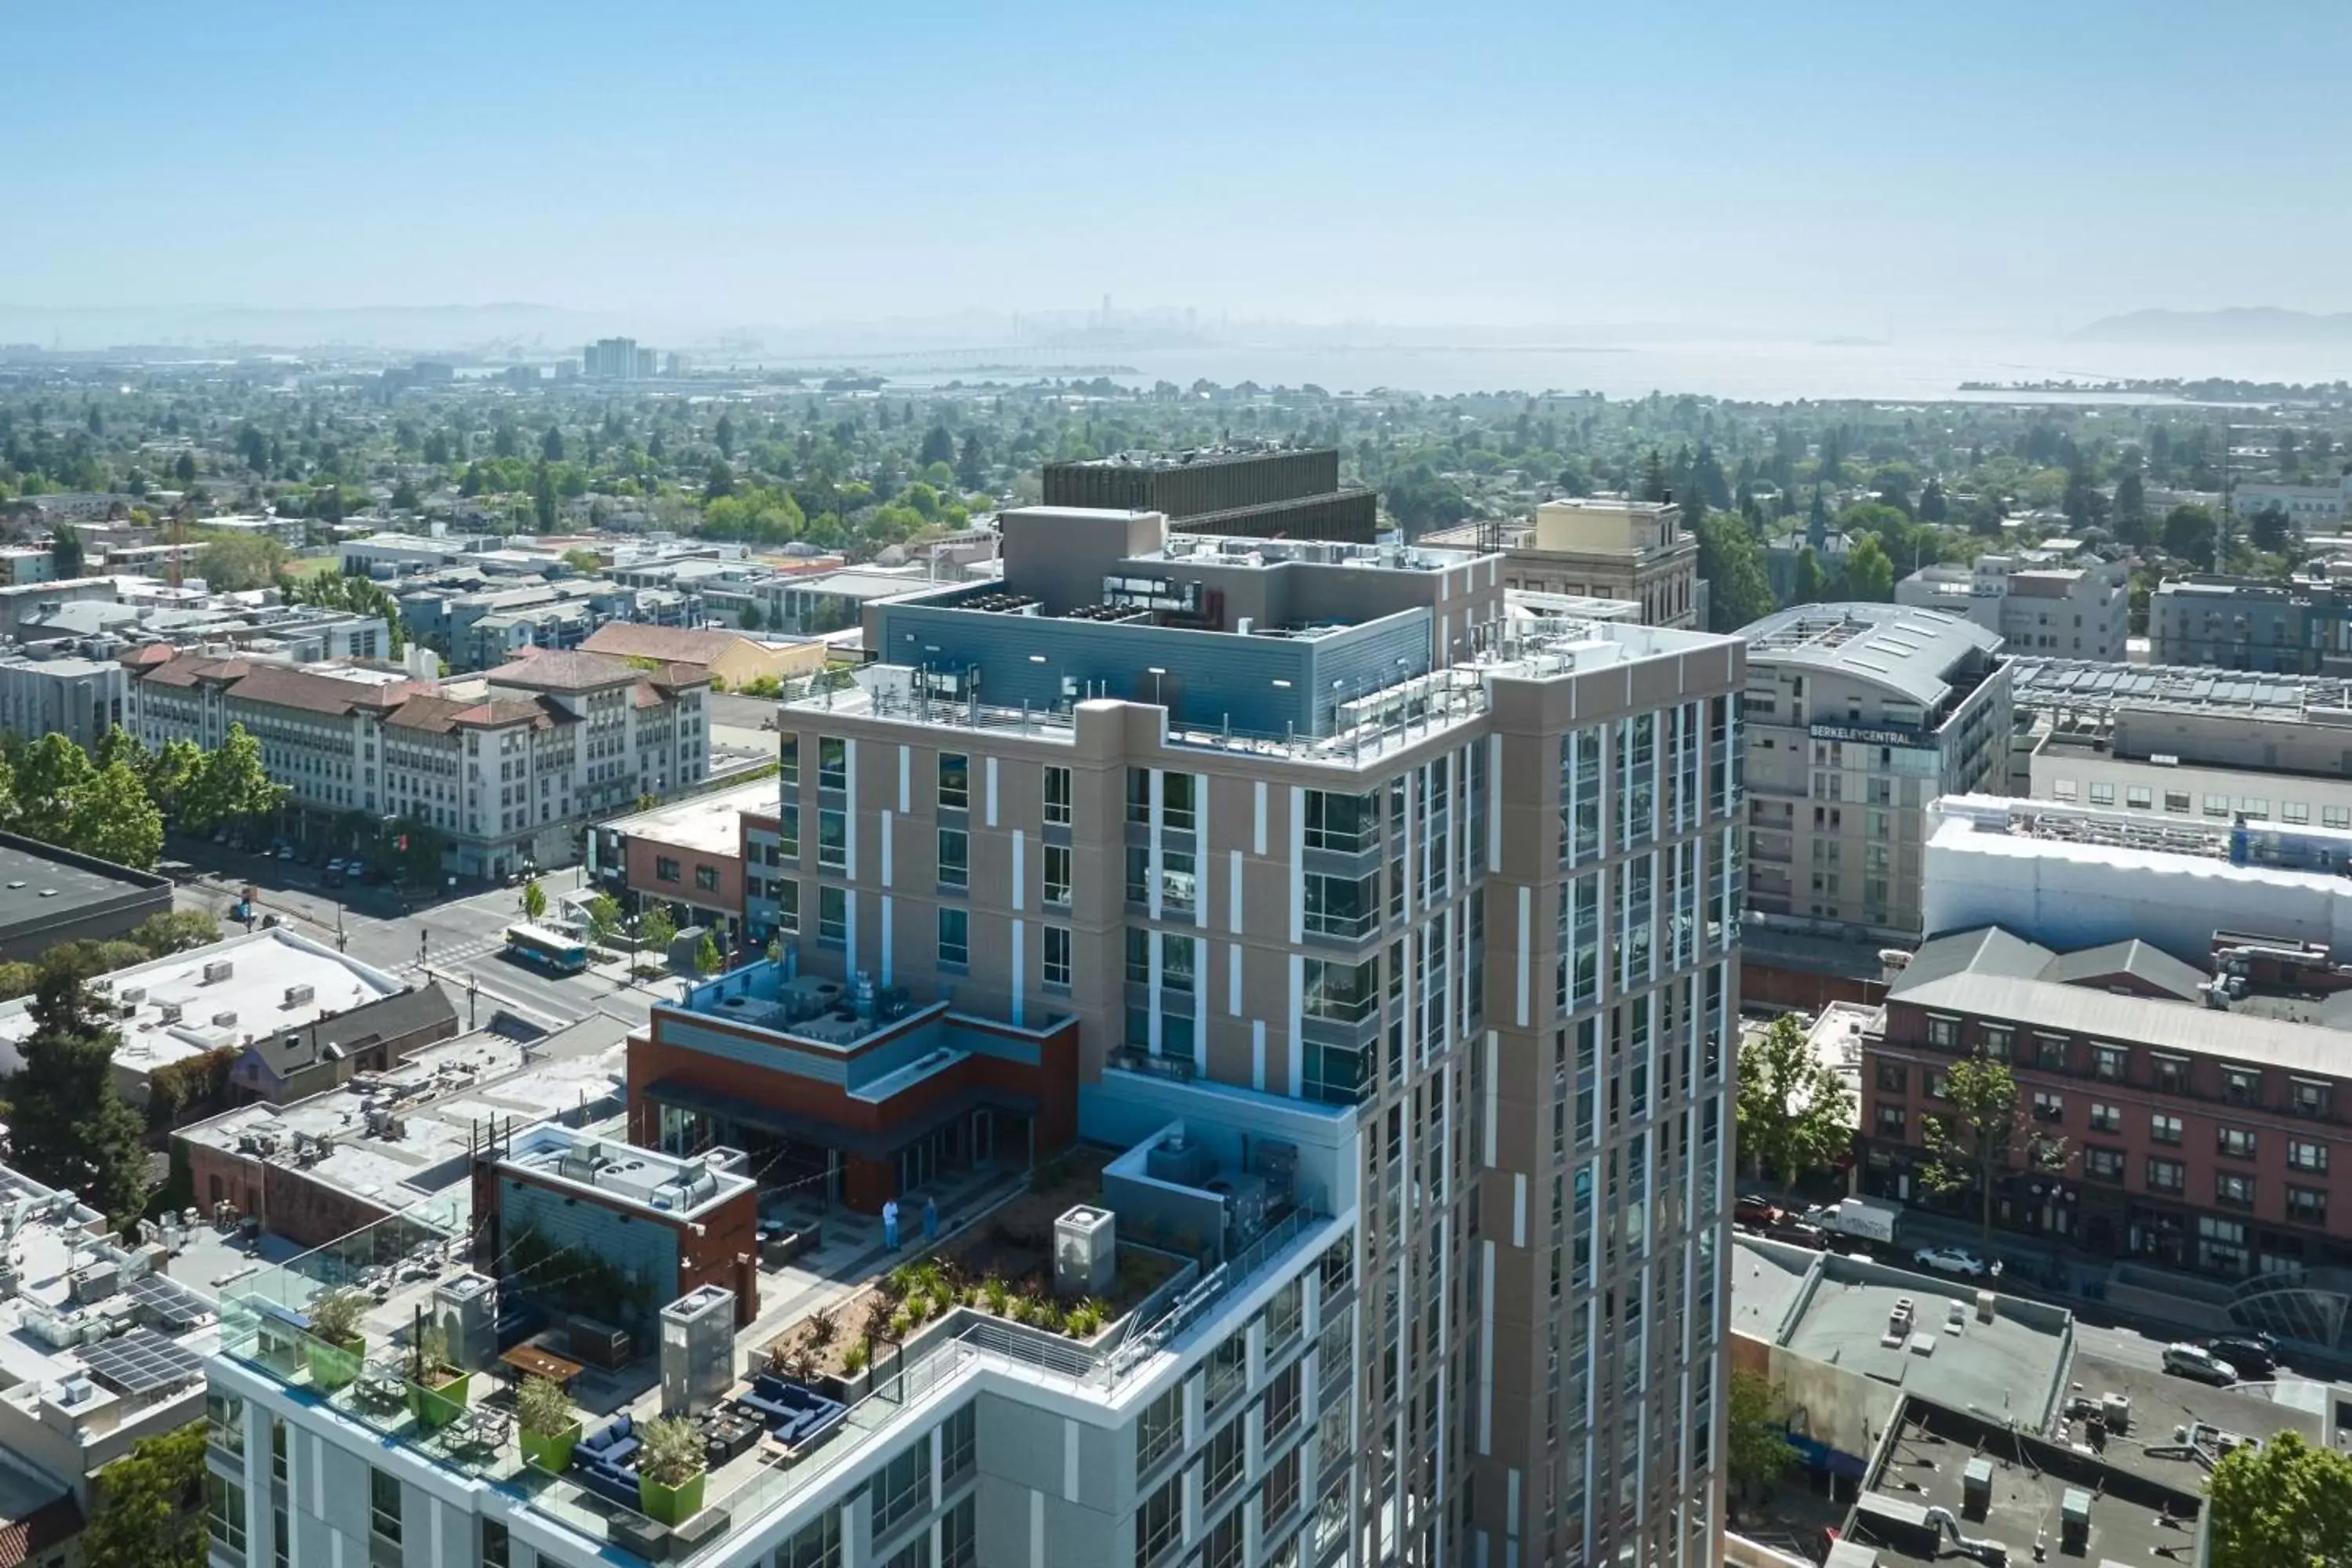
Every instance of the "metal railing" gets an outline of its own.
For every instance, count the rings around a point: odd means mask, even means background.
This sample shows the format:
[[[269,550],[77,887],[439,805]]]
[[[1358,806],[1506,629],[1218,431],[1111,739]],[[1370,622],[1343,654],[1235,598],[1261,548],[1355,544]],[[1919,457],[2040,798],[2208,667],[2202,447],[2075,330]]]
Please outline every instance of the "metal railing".
[[[1111,1357],[1111,1380],[1115,1384],[1198,1321],[1237,1288],[1256,1276],[1325,1217],[1305,1209],[1297,1209],[1228,1260],[1205,1273],[1195,1286],[1184,1292],[1158,1320],[1130,1331]]]

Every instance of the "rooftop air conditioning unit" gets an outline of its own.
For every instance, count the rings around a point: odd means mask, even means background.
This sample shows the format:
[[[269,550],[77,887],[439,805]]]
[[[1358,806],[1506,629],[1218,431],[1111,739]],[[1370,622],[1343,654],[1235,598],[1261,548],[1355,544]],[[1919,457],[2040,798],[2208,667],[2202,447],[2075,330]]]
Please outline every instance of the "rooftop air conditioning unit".
[[[126,1005],[135,1005],[143,1001],[147,995],[146,988],[142,985],[125,985],[120,993],[120,1001]]]
[[[211,1021],[212,1025],[218,1027],[226,1028],[235,1027],[239,1016],[235,1009],[224,1009],[212,1015]]]
[[[215,984],[231,978],[235,972],[233,961],[224,959],[206,962],[202,972],[202,983],[207,984]]]
[[[179,1022],[183,1016],[183,1008],[181,1003],[166,1001],[159,1005],[159,1014],[162,1021],[168,1024]]]
[[[286,987],[284,994],[284,1005],[289,1008],[307,1005],[313,1001],[315,994],[315,987],[306,984]]]

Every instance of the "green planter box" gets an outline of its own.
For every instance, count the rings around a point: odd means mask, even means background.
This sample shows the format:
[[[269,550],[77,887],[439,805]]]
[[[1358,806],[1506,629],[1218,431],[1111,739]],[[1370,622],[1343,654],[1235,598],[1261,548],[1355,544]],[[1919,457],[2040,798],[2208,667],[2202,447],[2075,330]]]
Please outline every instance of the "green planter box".
[[[638,1478],[641,1511],[657,1522],[673,1527],[681,1524],[701,1511],[707,1473],[697,1473],[677,1488],[665,1487],[641,1472]]]
[[[567,1470],[576,1445],[583,1434],[583,1425],[574,1420],[565,1428],[555,1433],[541,1434],[523,1429],[520,1435],[520,1449],[527,1462],[547,1473],[561,1474]]]
[[[365,1351],[365,1340],[356,1337],[339,1345],[311,1336],[305,1341],[306,1358],[312,1384],[330,1392],[343,1387],[355,1380],[362,1365]]]
[[[411,1411],[420,1424],[429,1429],[446,1426],[466,1409],[470,1382],[470,1373],[443,1373],[438,1381],[423,1383],[412,1382],[409,1388]]]

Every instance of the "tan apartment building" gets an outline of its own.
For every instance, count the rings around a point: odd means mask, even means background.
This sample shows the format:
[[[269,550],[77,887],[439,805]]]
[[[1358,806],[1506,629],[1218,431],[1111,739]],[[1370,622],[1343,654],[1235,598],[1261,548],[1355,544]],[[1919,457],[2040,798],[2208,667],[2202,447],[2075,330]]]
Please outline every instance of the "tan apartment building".
[[[1697,540],[1684,529],[1680,507],[1674,503],[1635,501],[1618,497],[1560,499],[1538,504],[1529,521],[1503,523],[1495,541],[1503,554],[1505,588],[1527,593],[1612,599],[1639,604],[1643,624],[1674,627],[1697,627],[1703,624],[1704,589],[1697,574]],[[1485,525],[1466,524],[1425,536],[1424,543],[1458,548],[1476,547]]]
[[[1358,1413],[1316,1483],[1361,1563],[1711,1563],[1720,1531],[1729,1058],[1738,993],[1743,646],[1732,637],[1580,620],[1501,624],[1505,562],[1469,552],[1181,536],[1157,514],[1037,508],[1006,515],[1004,577],[869,605],[865,637],[878,657],[854,689],[782,706],[781,812],[747,849],[747,921],[782,933],[801,970],[911,1009],[940,1004],[1035,1031],[1077,1022],[1079,1123],[1096,1100],[1146,1097],[1181,1115],[1253,1104],[1346,1124],[1360,1201],[1352,1333]],[[940,1158],[978,1128],[941,1120]]]

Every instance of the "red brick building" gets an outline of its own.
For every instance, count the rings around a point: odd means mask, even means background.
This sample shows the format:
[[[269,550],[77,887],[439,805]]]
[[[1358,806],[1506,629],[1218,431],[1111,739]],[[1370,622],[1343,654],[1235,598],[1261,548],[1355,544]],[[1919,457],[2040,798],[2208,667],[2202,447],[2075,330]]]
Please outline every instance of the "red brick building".
[[[2008,1229],[2067,1239],[2093,1254],[2137,1258],[2231,1279],[2302,1267],[2352,1266],[2352,1194],[2336,1195],[2335,1147],[2344,1143],[2352,1172],[2352,1037],[2342,995],[2242,995],[2225,1007],[2206,1005],[2205,975],[2137,942],[2063,955],[1989,927],[1926,942],[1890,988],[1876,1031],[1865,1035],[1859,1144],[1865,1193],[1975,1214],[1974,1193],[1931,1200],[1919,1181],[1927,1121],[1952,1109],[1940,1096],[1953,1060],[1976,1054],[2010,1063],[2030,1128],[2063,1144],[2061,1157],[2044,1168],[2013,1167],[1998,1184],[1995,1222]]]

